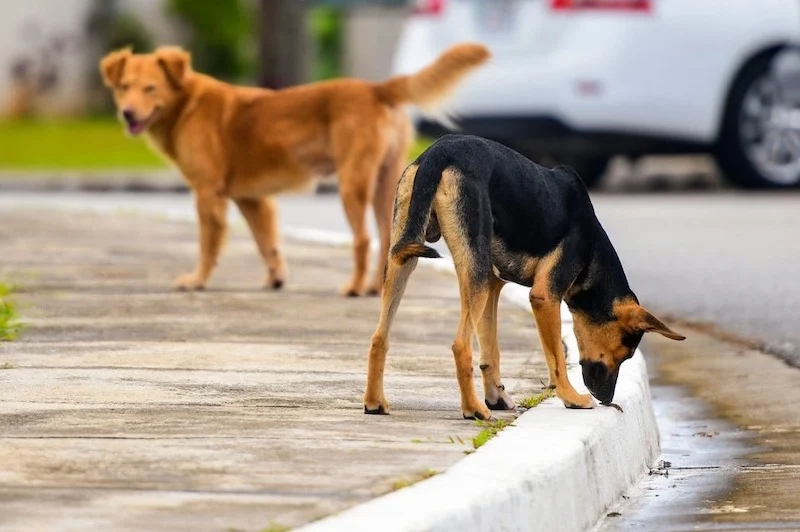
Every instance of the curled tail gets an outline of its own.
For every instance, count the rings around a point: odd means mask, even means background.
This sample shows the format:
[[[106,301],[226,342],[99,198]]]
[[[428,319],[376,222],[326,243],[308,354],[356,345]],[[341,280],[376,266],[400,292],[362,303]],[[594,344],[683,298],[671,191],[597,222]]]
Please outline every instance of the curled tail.
[[[406,103],[412,103],[425,109],[432,109],[452,93],[458,84],[467,74],[490,59],[490,52],[484,45],[473,43],[461,43],[453,46],[447,50],[430,65],[415,74],[395,77],[375,86],[376,91],[381,99],[391,105]]]
[[[437,142],[419,157],[411,188],[410,195],[401,193],[402,178],[396,201],[394,216],[395,220],[404,218],[399,215],[399,211],[405,210],[405,224],[399,237],[393,236],[394,244],[391,250],[391,257],[402,264],[412,257],[441,258],[440,254],[434,249],[425,245],[426,232],[431,221],[432,205],[444,171],[450,164],[450,160],[445,156],[444,151],[437,149]],[[409,171],[413,169],[413,165],[404,174],[403,179],[410,178]]]

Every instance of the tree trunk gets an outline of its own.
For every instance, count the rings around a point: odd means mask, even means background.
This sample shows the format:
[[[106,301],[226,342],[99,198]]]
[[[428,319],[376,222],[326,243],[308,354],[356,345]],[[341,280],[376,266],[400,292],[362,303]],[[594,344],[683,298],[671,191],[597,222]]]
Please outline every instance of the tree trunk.
[[[260,0],[260,31],[260,61],[261,65],[260,80],[261,86],[276,89],[307,82],[307,51],[306,4],[305,0]]]

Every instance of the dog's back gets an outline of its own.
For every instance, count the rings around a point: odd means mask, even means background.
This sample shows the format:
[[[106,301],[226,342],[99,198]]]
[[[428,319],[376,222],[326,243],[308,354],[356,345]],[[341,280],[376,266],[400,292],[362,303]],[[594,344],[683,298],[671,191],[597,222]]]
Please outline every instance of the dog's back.
[[[431,226],[442,223],[442,218],[450,218],[461,230],[470,247],[483,246],[491,249],[491,260],[503,279],[530,286],[534,261],[547,255],[568,240],[603,239],[604,234],[596,218],[587,192],[579,176],[570,168],[564,166],[548,169],[536,164],[514,151],[498,143],[477,137],[450,135],[441,139],[409,166],[401,180],[395,205],[395,226],[393,234],[393,255],[402,262],[413,256],[434,256],[435,251],[422,245],[426,234],[438,234]],[[493,264],[486,264],[486,253],[479,253],[474,262],[479,274],[483,275]],[[454,244],[443,230],[448,246],[452,248]],[[567,250],[578,254],[581,249]]]

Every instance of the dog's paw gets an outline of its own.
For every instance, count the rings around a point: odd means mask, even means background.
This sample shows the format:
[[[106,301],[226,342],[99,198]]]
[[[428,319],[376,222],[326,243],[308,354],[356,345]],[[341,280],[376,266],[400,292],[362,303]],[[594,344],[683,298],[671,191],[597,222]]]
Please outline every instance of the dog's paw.
[[[364,403],[364,413],[372,415],[389,415],[389,406],[388,402],[384,399],[380,399],[373,401],[365,398]]]
[[[364,295],[364,290],[363,286],[358,286],[351,283],[342,286],[340,289],[341,294],[347,297],[359,297]]]
[[[264,280],[262,284],[263,288],[266,289],[279,290],[284,287],[285,282],[282,277],[275,277],[269,274]]]
[[[487,394],[485,401],[486,406],[491,410],[499,411],[500,410],[516,410],[516,404],[506,391],[498,387],[494,394]]]
[[[472,419],[477,420],[488,421],[492,419],[491,412],[486,406],[480,405],[479,407],[473,408],[462,409],[462,414],[464,419]]]
[[[191,273],[180,276],[174,281],[174,287],[178,290],[188,291],[197,290],[203,290],[205,287],[206,279],[203,278],[195,273]]]
[[[595,405],[592,396],[589,394],[579,394],[573,391],[572,393],[561,396],[556,389],[556,395],[563,401],[565,408],[576,409],[592,409]]]

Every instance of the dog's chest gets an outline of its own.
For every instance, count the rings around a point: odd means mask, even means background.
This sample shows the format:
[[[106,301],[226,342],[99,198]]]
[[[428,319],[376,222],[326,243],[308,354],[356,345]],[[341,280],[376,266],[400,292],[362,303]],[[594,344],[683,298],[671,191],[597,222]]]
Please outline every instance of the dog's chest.
[[[511,282],[525,286],[532,286],[533,279],[539,259],[523,253],[508,250],[504,242],[499,237],[493,237],[491,243],[491,257],[493,268],[495,275],[504,281]]]

